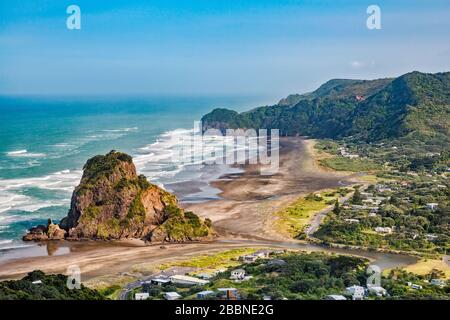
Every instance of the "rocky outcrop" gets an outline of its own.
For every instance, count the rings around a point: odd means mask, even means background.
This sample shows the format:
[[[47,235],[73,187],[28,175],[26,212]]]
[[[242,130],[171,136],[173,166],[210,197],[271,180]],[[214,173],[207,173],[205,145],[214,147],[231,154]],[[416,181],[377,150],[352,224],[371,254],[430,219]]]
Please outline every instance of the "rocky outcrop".
[[[53,224],[51,219],[49,219],[47,225],[48,226],[41,225],[31,228],[27,234],[23,238],[23,240],[28,241],[37,240],[35,241],[52,240],[61,240],[65,238],[67,234],[65,230],[60,228],[58,224]]]
[[[28,234],[24,236],[24,240],[40,240],[61,239],[65,238],[70,240],[87,239],[111,239],[137,238],[155,242],[161,242],[165,241],[176,242],[198,239],[210,235],[210,221],[204,222],[191,212],[185,212],[178,206],[176,197],[163,189],[148,182],[144,175],[138,176],[131,157],[121,152],[112,151],[106,155],[95,156],[86,162],[80,184],[75,189],[72,196],[70,209],[67,216],[60,221],[59,225],[49,223],[47,227],[39,226],[32,228]]]

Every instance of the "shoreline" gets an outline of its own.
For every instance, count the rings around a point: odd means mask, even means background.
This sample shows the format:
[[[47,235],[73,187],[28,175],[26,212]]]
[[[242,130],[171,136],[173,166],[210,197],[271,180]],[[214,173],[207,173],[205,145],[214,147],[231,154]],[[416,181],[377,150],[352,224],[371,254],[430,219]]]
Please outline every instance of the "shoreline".
[[[11,259],[0,258],[0,279],[18,278],[31,271],[37,269],[52,273],[64,273],[68,266],[75,264],[81,268],[83,276],[89,279],[102,276],[126,272],[134,265],[144,263],[160,264],[167,261],[208,253],[229,248],[240,248],[252,246],[254,241],[262,241],[264,247],[276,246],[295,247],[302,251],[308,248],[312,250],[330,251],[328,248],[287,238],[275,232],[271,227],[276,212],[296,199],[309,193],[324,189],[355,184],[355,174],[330,172],[317,165],[312,153],[313,141],[300,138],[280,138],[280,165],[279,172],[272,176],[259,176],[259,165],[243,165],[241,172],[227,174],[211,183],[212,187],[220,189],[220,198],[199,203],[179,203],[183,208],[194,212],[203,218],[210,218],[213,222],[213,226],[218,235],[214,241],[177,244],[158,244],[144,245],[143,241],[137,240],[114,242],[79,241],[74,243],[67,241],[46,244],[47,256],[15,257]],[[362,252],[339,248],[331,251],[352,254],[365,254]],[[408,258],[404,259],[409,263],[414,262]],[[364,256],[370,256],[374,253],[368,252]],[[41,251],[43,246],[38,244]],[[383,253],[379,258],[383,260]]]

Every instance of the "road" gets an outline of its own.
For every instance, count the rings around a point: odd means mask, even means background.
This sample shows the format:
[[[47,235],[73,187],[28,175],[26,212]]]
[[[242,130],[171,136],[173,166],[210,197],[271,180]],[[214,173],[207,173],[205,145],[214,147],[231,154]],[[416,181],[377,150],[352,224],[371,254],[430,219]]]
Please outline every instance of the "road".
[[[305,233],[308,237],[312,236],[318,229],[323,220],[327,214],[333,210],[334,206],[335,205],[332,205],[318,212],[311,221],[309,226],[306,228]],[[339,203],[342,204],[346,202],[352,197],[354,192],[351,192],[351,193],[345,196],[338,199]]]

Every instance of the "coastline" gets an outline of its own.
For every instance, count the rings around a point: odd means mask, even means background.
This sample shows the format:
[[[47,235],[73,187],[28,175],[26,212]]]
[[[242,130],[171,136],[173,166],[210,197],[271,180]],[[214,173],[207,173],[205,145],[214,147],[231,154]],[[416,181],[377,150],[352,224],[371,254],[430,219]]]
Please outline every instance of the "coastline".
[[[272,176],[259,176],[259,165],[248,165],[241,168],[241,172],[225,175],[210,184],[220,190],[220,199],[196,203],[180,203],[183,208],[193,211],[201,217],[211,219],[218,236],[215,241],[178,244],[160,244],[146,245],[139,240],[116,242],[73,242],[63,241],[55,245],[51,242],[46,244],[47,248],[54,246],[46,256],[23,257],[17,256],[10,259],[0,259],[0,279],[18,278],[31,271],[37,269],[52,273],[65,273],[68,266],[76,264],[81,268],[84,280],[107,275],[128,272],[132,266],[141,263],[150,263],[155,265],[174,260],[231,248],[241,248],[250,246],[277,247],[296,247],[300,250],[319,250],[352,254],[352,251],[340,248],[334,249],[303,243],[297,240],[289,239],[275,232],[272,228],[274,213],[299,197],[311,192],[355,183],[355,177],[346,173],[330,172],[318,166],[313,157],[311,147],[314,143],[301,138],[280,138],[280,171]],[[416,259],[406,259],[406,264],[413,263]],[[355,251],[354,254],[364,255],[364,252]],[[370,257],[373,253],[367,252],[366,256]],[[253,241],[263,241],[259,245]],[[58,253],[61,248],[66,251]]]

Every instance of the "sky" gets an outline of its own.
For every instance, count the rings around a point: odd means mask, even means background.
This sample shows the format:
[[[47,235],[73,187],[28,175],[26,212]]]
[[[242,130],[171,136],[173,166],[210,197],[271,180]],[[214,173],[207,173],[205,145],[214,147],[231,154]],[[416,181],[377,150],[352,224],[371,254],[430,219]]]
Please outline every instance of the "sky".
[[[426,72],[450,71],[450,1],[446,0],[369,0],[277,0],[196,0],[129,0],[125,1],[109,0],[0,0],[0,95],[56,95],[73,94],[85,95],[108,94],[131,95],[262,95],[280,98],[289,94],[309,92],[331,78],[349,78],[368,79],[397,76],[415,70]],[[75,4],[81,9],[81,30],[69,30],[66,26],[66,7]],[[367,6],[377,4],[381,10],[381,30],[369,30],[366,26]]]

